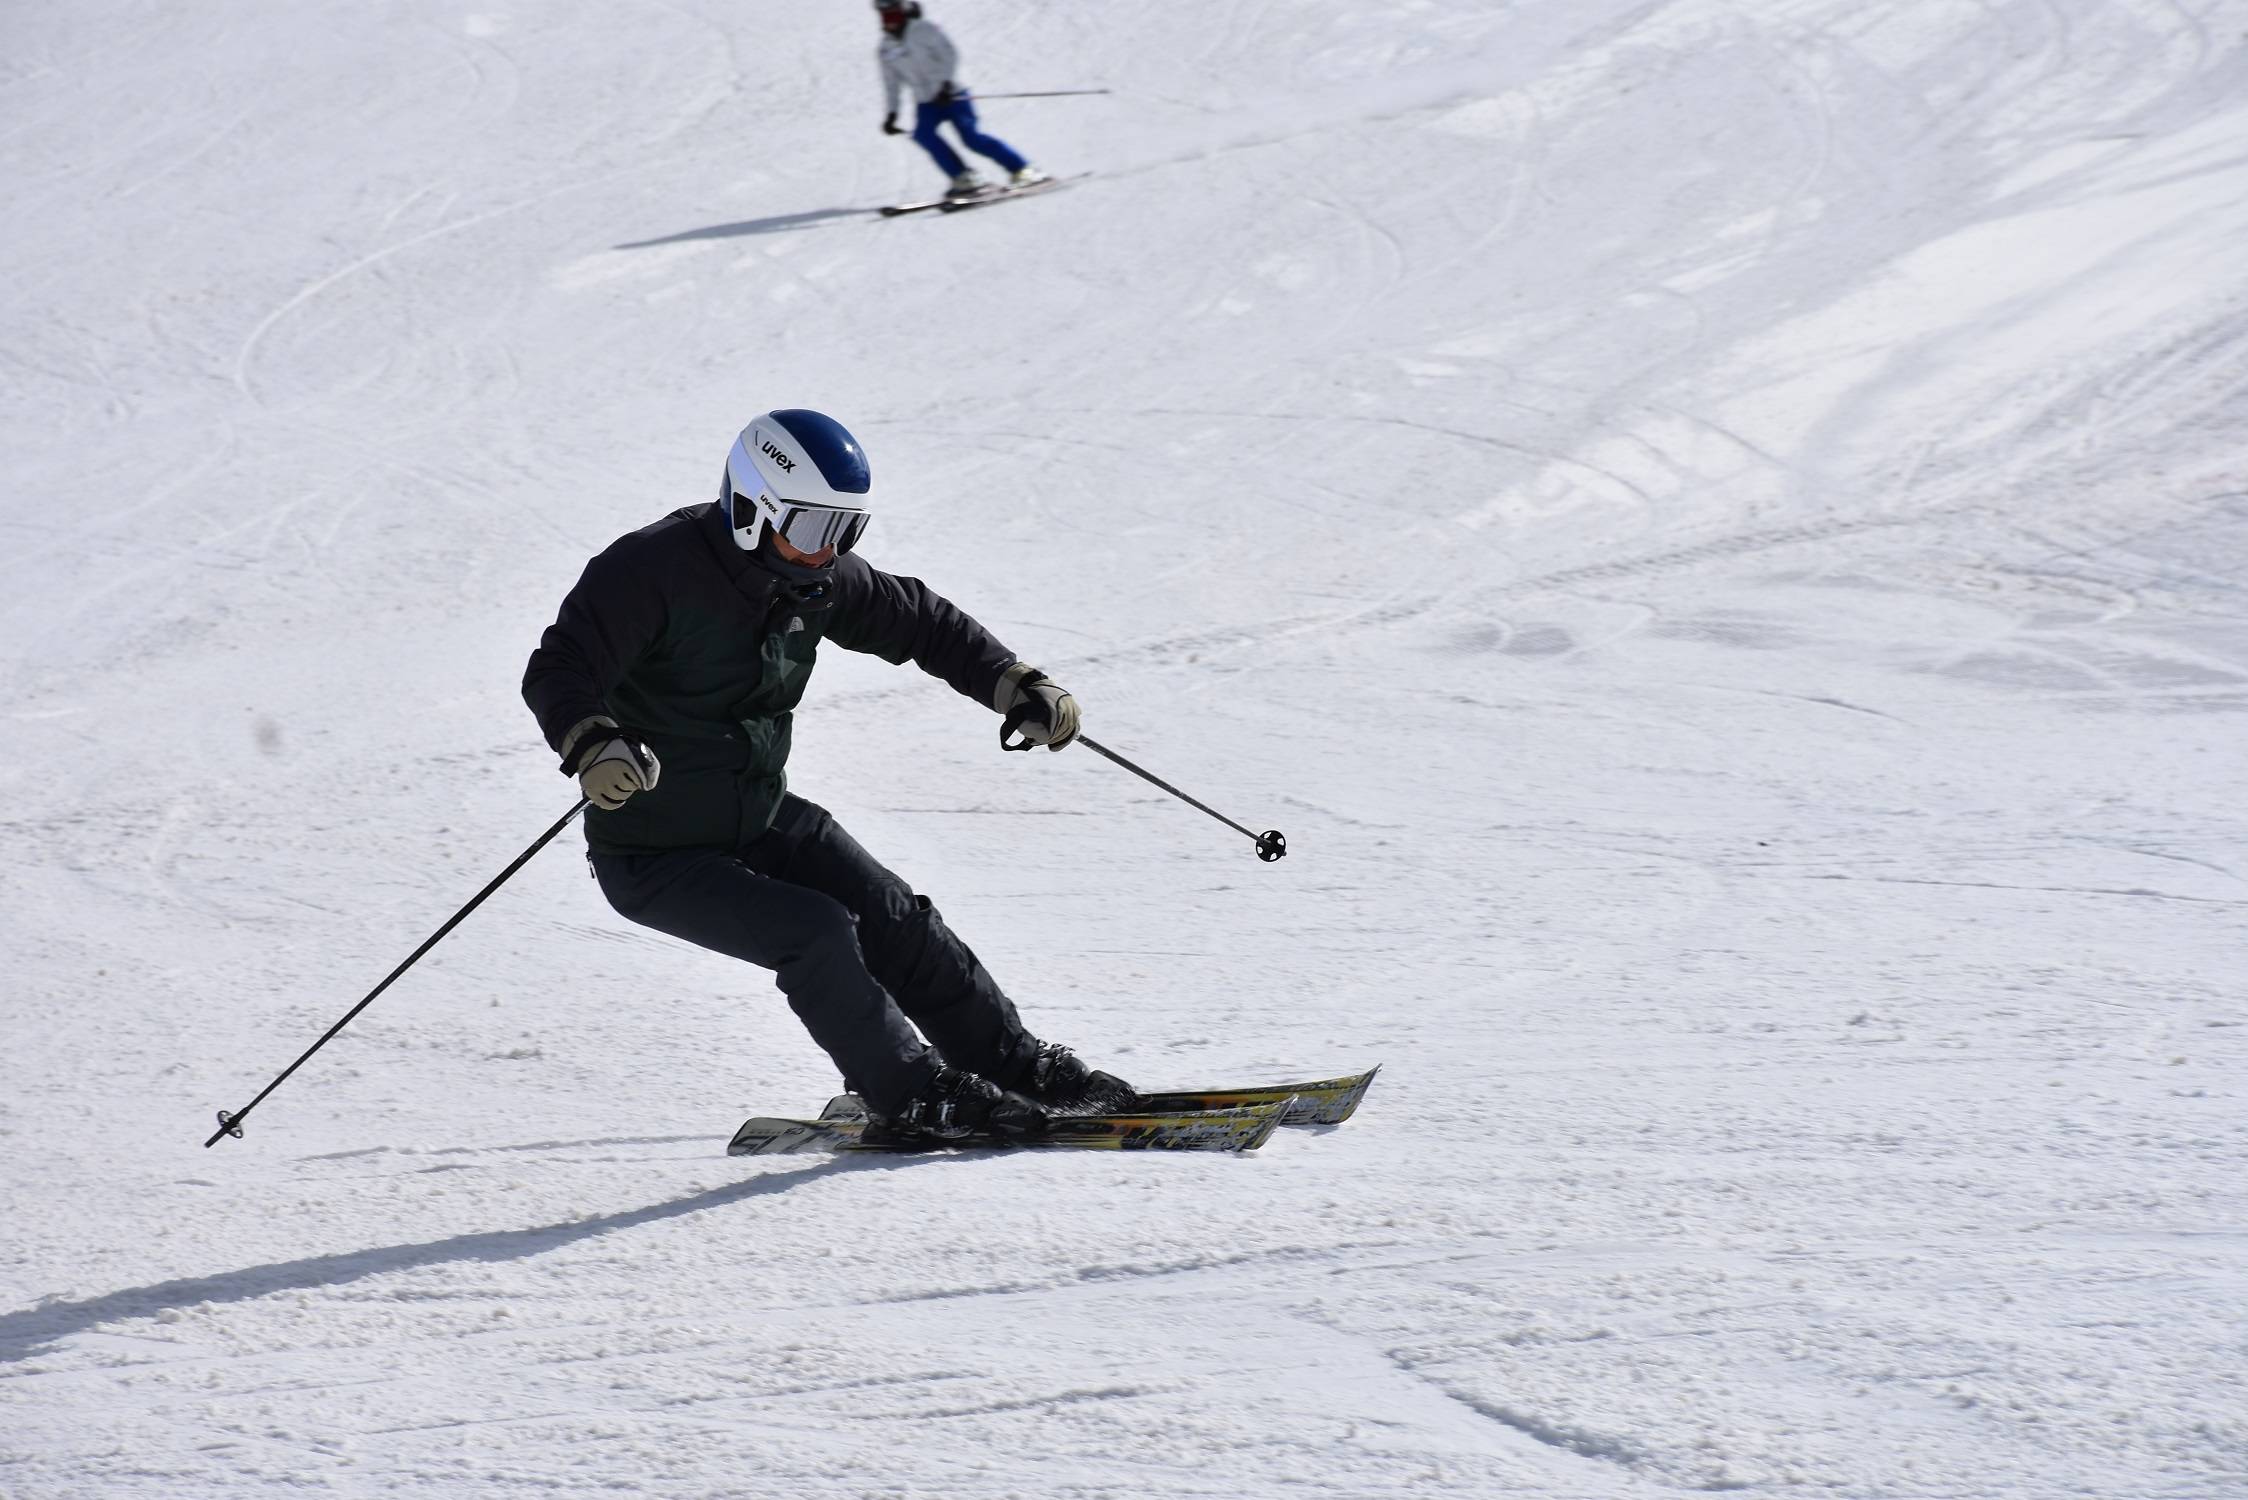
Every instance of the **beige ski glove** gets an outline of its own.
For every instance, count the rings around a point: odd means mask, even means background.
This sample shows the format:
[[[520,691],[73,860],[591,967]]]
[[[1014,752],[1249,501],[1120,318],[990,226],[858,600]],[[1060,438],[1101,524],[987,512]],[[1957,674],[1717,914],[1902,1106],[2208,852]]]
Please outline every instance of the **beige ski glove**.
[[[1076,739],[1080,726],[1080,715],[1075,699],[1036,668],[1019,661],[1007,669],[994,692],[994,708],[1005,716],[1001,732],[1002,749],[1025,750],[1041,745],[1056,752]],[[1011,743],[1011,736],[1020,733],[1022,743]]]
[[[636,792],[654,789],[660,774],[660,763],[653,752],[604,716],[583,721],[564,738],[563,755],[565,766],[574,766],[580,785],[588,799],[603,811],[616,811]]]

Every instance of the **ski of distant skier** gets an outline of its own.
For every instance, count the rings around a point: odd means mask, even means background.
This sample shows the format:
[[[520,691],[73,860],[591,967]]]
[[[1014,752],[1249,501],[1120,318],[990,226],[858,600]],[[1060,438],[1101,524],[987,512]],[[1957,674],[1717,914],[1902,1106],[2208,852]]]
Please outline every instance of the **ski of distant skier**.
[[[1066,177],[1047,178],[1019,188],[996,185],[985,188],[973,196],[961,198],[942,197],[882,207],[879,211],[882,217],[889,218],[935,210],[950,214],[966,209],[1058,190],[1092,174],[1082,173]]]
[[[1379,1069],[1307,1083],[1164,1092],[1140,1096],[1129,1109],[1113,1113],[1056,1117],[1046,1135],[1030,1142],[987,1136],[935,1142],[866,1140],[870,1122],[863,1101],[851,1093],[834,1097],[818,1119],[759,1117],[745,1122],[728,1145],[729,1155],[782,1154],[808,1152],[1002,1147],[1245,1151],[1259,1148],[1277,1126],[1335,1124],[1351,1117]]]

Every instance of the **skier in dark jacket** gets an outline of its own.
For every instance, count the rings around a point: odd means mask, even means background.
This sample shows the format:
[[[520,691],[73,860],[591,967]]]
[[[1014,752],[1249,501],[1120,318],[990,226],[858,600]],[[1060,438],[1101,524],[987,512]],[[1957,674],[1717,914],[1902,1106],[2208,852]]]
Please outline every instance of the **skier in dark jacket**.
[[[683,509],[618,540],[590,562],[531,657],[522,688],[547,740],[593,802],[585,817],[589,856],[605,898],[631,920],[774,971],[790,1005],[882,1128],[902,1137],[952,1137],[981,1131],[1035,1137],[1051,1113],[1115,1107],[1134,1097],[1129,1086],[1030,1034],[995,981],[929,902],[863,850],[824,809],[786,790],[791,721],[823,640],[899,664],[907,660],[1002,714],[1026,740],[1059,751],[1078,733],[1076,701],[923,582],[877,571],[853,551],[867,523],[870,474],[861,448],[841,425],[816,411],[775,410],[752,421],[732,446],[717,502]]]

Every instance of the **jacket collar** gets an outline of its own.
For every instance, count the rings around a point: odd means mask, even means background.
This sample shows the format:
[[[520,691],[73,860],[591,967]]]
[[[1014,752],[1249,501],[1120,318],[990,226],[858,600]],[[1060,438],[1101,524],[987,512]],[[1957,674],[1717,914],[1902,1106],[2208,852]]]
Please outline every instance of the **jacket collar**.
[[[715,563],[740,595],[750,602],[761,619],[782,610],[824,609],[832,602],[835,579],[835,568],[792,570],[804,576],[789,577],[735,544],[724,508],[714,501],[681,513],[691,516]]]
[[[705,544],[711,561],[741,595],[752,603],[761,616],[769,605],[778,580],[768,571],[757,564],[751,555],[735,545],[724,509],[714,501],[680,512],[692,519],[695,529]]]

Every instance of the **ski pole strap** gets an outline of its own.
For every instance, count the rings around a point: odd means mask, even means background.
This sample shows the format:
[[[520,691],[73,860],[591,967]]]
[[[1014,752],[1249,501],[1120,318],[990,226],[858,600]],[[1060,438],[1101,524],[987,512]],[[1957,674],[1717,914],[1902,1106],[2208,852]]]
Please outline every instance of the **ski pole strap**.
[[[1037,748],[1037,742],[1025,735],[1020,742],[1011,742],[1013,736],[1021,730],[1022,725],[1034,717],[1034,704],[1027,701],[1008,711],[1000,728],[1000,740],[1002,751],[1027,751]]]

